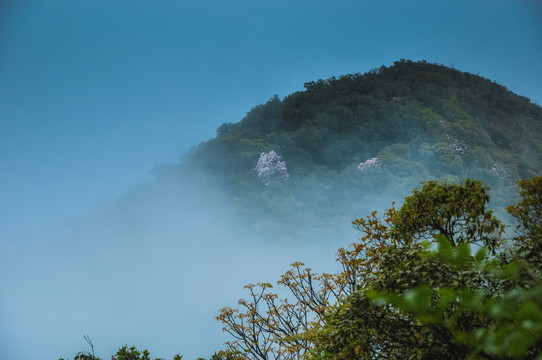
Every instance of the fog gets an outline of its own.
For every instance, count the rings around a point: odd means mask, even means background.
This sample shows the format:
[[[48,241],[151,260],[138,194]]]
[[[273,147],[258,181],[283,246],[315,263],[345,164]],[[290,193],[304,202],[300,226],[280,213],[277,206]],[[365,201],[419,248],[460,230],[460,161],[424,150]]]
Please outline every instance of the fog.
[[[187,360],[212,355],[226,339],[214,317],[222,306],[233,306],[245,293],[241,286],[255,281],[275,282],[292,261],[304,261],[317,272],[334,270],[336,249],[355,241],[359,235],[349,222],[371,210],[389,207],[391,200],[376,190],[348,205],[342,219],[330,224],[322,215],[313,223],[310,214],[291,211],[287,227],[270,214],[239,215],[231,194],[225,192],[217,174],[153,179],[148,172],[159,162],[176,164],[178,157],[200,142],[213,137],[220,124],[240,121],[248,110],[277,94],[282,98],[303,88],[304,82],[352,73],[362,73],[403,58],[455,66],[462,71],[481,74],[541,103],[542,64],[540,1],[379,1],[204,1],[67,1],[3,0],[0,9],[0,359],[22,360],[72,358],[78,351],[91,351],[83,336],[91,337],[97,356],[107,359],[125,344],[149,349],[152,357],[170,358],[180,352]],[[313,191],[296,197],[309,201],[327,185],[313,183]]]
[[[139,350],[148,349],[153,357],[170,358],[179,353],[186,359],[207,358],[221,349],[228,338],[215,318],[220,308],[227,306],[235,307],[239,299],[247,295],[242,286],[251,283],[264,282],[275,283],[294,261],[301,261],[318,273],[340,271],[335,259],[336,250],[359,240],[360,234],[351,224],[352,220],[369,215],[372,210],[381,212],[396,200],[399,208],[402,200],[422,179],[422,175],[404,178],[393,174],[396,189],[374,183],[366,188],[361,181],[349,199],[344,199],[345,187],[353,184],[337,181],[331,188],[323,179],[311,181],[310,186],[293,186],[296,198],[309,204],[324,203],[336,208],[339,201],[345,212],[328,219],[315,211],[281,208],[281,215],[249,210],[256,204],[244,204],[248,208],[241,209],[218,172],[177,165],[157,173],[154,182],[134,187],[116,198],[101,202],[88,211],[50,227],[29,227],[23,231],[2,234],[6,240],[0,256],[0,282],[2,289],[0,300],[0,359],[72,358],[78,351],[91,351],[83,336],[90,336],[97,356],[107,359],[124,345],[135,345]],[[288,189],[290,180],[284,180],[283,188],[264,188],[270,192]],[[352,164],[353,171],[363,172],[362,167]],[[281,195],[272,200],[280,201]]]
[[[88,335],[94,343],[96,355],[107,359],[125,344],[149,349],[152,356],[169,358],[178,353],[189,359],[209,356],[221,349],[226,338],[214,317],[222,306],[235,306],[238,299],[244,296],[243,285],[249,283],[277,281],[293,261],[303,261],[317,272],[337,270],[334,258],[336,249],[356,240],[357,233],[347,221],[333,238],[326,234],[320,235],[311,228],[313,224],[299,224],[300,232],[282,228],[271,217],[260,220],[258,225],[251,227],[246,220],[238,217],[230,195],[222,191],[219,181],[199,177],[197,183],[180,177],[159,181],[133,189],[120,198],[100,204],[86,215],[77,217],[45,233],[30,233],[24,241],[10,241],[2,253],[0,276],[3,294],[0,300],[2,314],[0,359],[72,358],[79,351],[91,351],[82,336]]]

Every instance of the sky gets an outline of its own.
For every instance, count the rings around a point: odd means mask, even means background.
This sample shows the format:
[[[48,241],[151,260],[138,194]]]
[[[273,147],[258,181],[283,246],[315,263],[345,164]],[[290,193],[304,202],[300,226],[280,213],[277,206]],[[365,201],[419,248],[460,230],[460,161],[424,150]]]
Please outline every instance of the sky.
[[[190,148],[215,136],[217,127],[223,123],[240,121],[253,106],[264,103],[275,94],[282,98],[302,89],[305,82],[351,73],[362,73],[400,59],[425,60],[483,76],[542,105],[542,0],[381,0],[377,1],[259,0],[46,0],[4,0],[0,2],[0,263],[0,338],[10,339],[0,343],[0,358],[34,359],[37,351],[49,351],[46,357],[73,356],[72,349],[84,350],[83,331],[104,331],[94,322],[88,330],[71,328],[76,320],[57,330],[53,320],[25,315],[21,304],[44,311],[39,298],[59,300],[48,293],[52,288],[68,292],[67,299],[75,299],[79,293],[70,293],[68,284],[38,277],[36,268],[19,266],[32,246],[44,251],[38,264],[62,260],[63,251],[51,255],[46,249],[58,249],[67,224],[92,212],[98,206],[151,182],[155,165],[177,163]],[[188,358],[209,355],[215,349],[194,340],[199,348],[185,346]],[[99,284],[88,269],[69,260],[63,271],[83,274]],[[86,249],[79,241],[69,249],[73,255]],[[79,308],[73,307],[73,312],[51,311],[56,317],[76,313]],[[149,325],[169,329],[165,321]],[[99,291],[113,291],[113,281]],[[68,341],[60,340],[61,334],[72,334]],[[148,318],[166,319],[165,312]],[[55,343],[67,346],[60,354]],[[60,270],[50,266],[48,275]],[[245,243],[237,249],[249,252]],[[173,348],[165,339],[161,345]],[[135,342],[139,333],[131,331]],[[93,252],[95,261],[103,258]],[[171,302],[165,308],[175,311]],[[159,228],[157,219],[151,228]],[[103,351],[104,359],[112,355]]]

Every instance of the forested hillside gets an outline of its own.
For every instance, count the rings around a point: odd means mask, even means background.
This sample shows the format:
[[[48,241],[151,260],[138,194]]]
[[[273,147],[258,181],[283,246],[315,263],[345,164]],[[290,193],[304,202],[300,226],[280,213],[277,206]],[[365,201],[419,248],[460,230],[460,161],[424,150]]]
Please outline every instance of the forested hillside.
[[[281,100],[276,95],[265,104],[256,106],[238,123],[227,123],[218,128],[216,137],[193,148],[180,165],[162,169],[162,179],[203,169],[217,179],[224,179],[224,186],[239,209],[247,214],[270,214],[285,221],[292,220],[292,214],[304,214],[317,222],[354,217],[366,209],[374,208],[378,198],[388,207],[387,199],[400,199],[423,180],[441,179],[456,182],[468,177],[482,180],[491,187],[494,204],[506,205],[518,178],[530,178],[542,172],[542,108],[523,97],[514,94],[502,86],[482,77],[437,64],[402,60],[389,67],[381,67],[364,74],[343,75],[337,78],[306,83],[304,91],[294,93]],[[266,157],[267,167],[256,169],[261,153],[270,154],[276,157]]]
[[[230,338],[210,360],[316,359],[320,360],[389,358],[444,359],[539,359],[542,347],[541,286],[542,142],[542,108],[487,79],[440,65],[402,60],[392,66],[305,84],[305,90],[256,106],[238,123],[220,125],[216,137],[193,148],[179,164],[157,168],[157,181],[103,207],[84,227],[89,246],[101,249],[93,257],[100,262],[104,253],[121,253],[137,266],[129,267],[125,277],[145,278],[147,272],[190,284],[185,290],[199,302],[214,300],[241,289],[231,287],[231,280],[255,276],[258,271],[278,265],[296,251],[304,257],[329,245],[354,243],[337,251],[336,271],[316,273],[297,259],[274,286],[264,278],[245,287],[245,300],[221,304],[217,318]],[[125,345],[111,359],[150,360],[150,353]],[[97,360],[91,340],[87,340],[92,352],[78,353],[73,360]],[[160,260],[157,269],[144,266],[149,256]],[[107,269],[107,277],[119,271],[116,259]],[[172,308],[183,308],[183,298],[174,298]],[[155,249],[162,247],[168,254],[158,257]],[[136,246],[145,249],[144,255],[137,257]],[[263,245],[277,245],[275,253]],[[187,320],[191,329],[200,322]],[[352,226],[361,232],[346,233]],[[191,314],[196,307],[184,306]],[[320,256],[314,266],[324,263]]]

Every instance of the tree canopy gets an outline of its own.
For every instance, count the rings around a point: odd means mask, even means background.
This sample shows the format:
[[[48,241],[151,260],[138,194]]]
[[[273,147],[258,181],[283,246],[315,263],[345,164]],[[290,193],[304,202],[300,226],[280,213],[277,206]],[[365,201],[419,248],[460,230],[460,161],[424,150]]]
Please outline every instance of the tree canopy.
[[[341,273],[317,275],[300,263],[294,263],[277,284],[290,290],[291,298],[279,298],[269,283],[248,285],[249,299],[239,301],[240,309],[223,308],[217,318],[232,337],[223,353],[225,357],[244,359],[536,359],[542,357],[542,287],[539,258],[534,250],[540,247],[540,201],[542,193],[542,177],[519,181],[520,199],[517,205],[509,206],[508,211],[518,219],[518,236],[503,238],[503,226],[486,207],[489,200],[486,187],[481,182],[468,180],[461,184],[427,182],[413,192],[399,209],[389,208],[381,220],[376,212],[352,222],[364,235],[347,249],[339,249],[337,258],[343,269]]]

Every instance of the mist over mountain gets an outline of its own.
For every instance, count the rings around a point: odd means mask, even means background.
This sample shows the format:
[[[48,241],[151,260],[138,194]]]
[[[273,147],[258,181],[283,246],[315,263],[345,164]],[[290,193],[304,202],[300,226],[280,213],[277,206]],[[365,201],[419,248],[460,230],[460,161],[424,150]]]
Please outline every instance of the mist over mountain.
[[[89,215],[72,222],[69,227],[53,234],[42,234],[40,239],[14,242],[4,250],[7,259],[23,259],[2,264],[7,269],[18,271],[22,277],[39,281],[39,288],[28,288],[20,280],[5,284],[6,290],[19,296],[0,300],[9,313],[4,314],[3,355],[7,358],[69,357],[84,348],[83,334],[91,336],[99,356],[106,358],[124,344],[150,349],[154,356],[169,357],[178,352],[188,359],[210,356],[226,340],[215,317],[219,308],[235,303],[244,294],[242,287],[246,283],[275,282],[293,261],[303,261],[317,272],[334,272],[336,248],[356,241],[358,236],[350,221],[399,202],[424,180],[460,181],[468,177],[485,181],[491,188],[492,206],[498,211],[515,200],[517,179],[542,174],[542,107],[483,77],[436,64],[402,60],[389,67],[381,67],[364,74],[356,74],[305,83],[305,90],[255,106],[237,123],[225,123],[217,129],[217,136],[194,147],[178,164],[157,166],[155,182],[128,191],[124,196],[99,205]],[[34,339],[31,348],[20,339]]]
[[[275,95],[266,104],[255,106],[239,123],[226,123],[218,128],[216,137],[195,147],[184,158],[181,164],[163,168],[159,173],[158,180],[205,171],[222,180],[220,190],[252,224],[261,223],[262,215],[284,227],[289,225],[294,229],[319,228],[324,231],[334,221],[346,225],[351,220],[377,208],[390,206],[392,200],[400,200],[423,180],[461,181],[467,177],[482,180],[492,189],[493,205],[503,206],[513,201],[515,182],[520,178],[528,178],[542,172],[542,108],[502,86],[483,77],[436,64],[399,60],[389,67],[383,66],[363,74],[344,75],[334,78],[305,83],[305,89],[280,99]],[[286,178],[277,171],[263,176],[256,169],[260,155],[273,151],[287,172]]]

